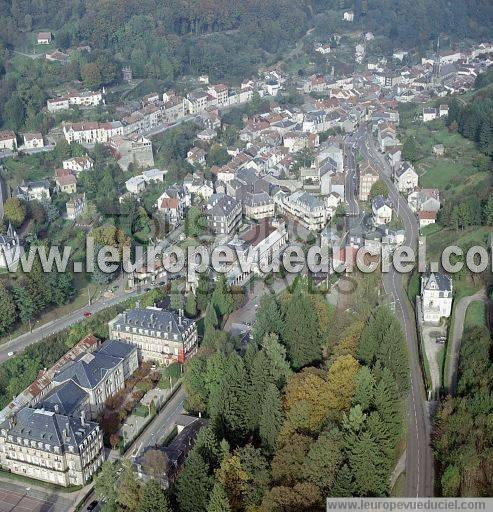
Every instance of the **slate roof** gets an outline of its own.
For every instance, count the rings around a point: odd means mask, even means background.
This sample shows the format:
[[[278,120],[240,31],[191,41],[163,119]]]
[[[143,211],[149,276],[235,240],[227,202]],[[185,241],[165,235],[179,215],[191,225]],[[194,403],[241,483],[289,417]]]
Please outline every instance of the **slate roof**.
[[[97,352],[84,354],[80,356],[73,362],[69,363],[56,374],[54,378],[54,382],[63,382],[72,379],[83,388],[90,389],[95,388],[106,376],[108,372],[121,362],[121,358],[112,356],[100,351]]]
[[[161,332],[161,338],[167,338],[168,334],[177,335],[181,339],[183,334],[195,321],[182,316],[180,320],[179,314],[157,308],[134,308],[118,315],[112,322],[113,327],[117,330],[125,330],[125,326],[154,330],[156,332]]]
[[[389,199],[380,195],[378,196],[377,196],[373,199],[372,206],[377,210],[385,206],[392,207],[391,203]]]
[[[65,451],[70,446],[78,447],[94,431],[99,428],[97,423],[88,421],[84,421],[84,426],[79,418],[70,417],[41,409],[35,409],[27,407],[19,411],[15,417],[15,424],[12,424],[10,420],[3,422],[0,427],[7,429],[9,435],[13,436],[15,442],[17,437],[31,441],[40,442],[51,447],[58,447]]]
[[[72,380],[70,380],[54,389],[40,404],[41,407],[48,411],[56,412],[68,416],[72,416],[84,399],[88,396],[86,392]]]
[[[430,289],[432,284],[436,284],[439,291],[452,291],[452,279],[449,275],[441,273],[432,273],[424,277],[425,281],[424,289]]]

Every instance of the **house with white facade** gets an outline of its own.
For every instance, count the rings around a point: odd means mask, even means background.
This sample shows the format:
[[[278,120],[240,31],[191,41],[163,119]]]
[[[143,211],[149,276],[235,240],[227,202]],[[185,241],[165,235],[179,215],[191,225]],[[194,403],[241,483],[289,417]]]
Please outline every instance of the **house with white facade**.
[[[32,132],[23,134],[24,146],[25,149],[33,149],[40,148],[44,147],[44,142],[43,135],[38,132]]]
[[[18,234],[13,228],[10,223],[5,235],[0,235],[0,268],[8,269],[10,265],[16,265],[20,258],[21,254],[21,248]]]
[[[452,278],[446,274],[438,273],[432,273],[421,276],[421,295],[423,319],[425,323],[438,324],[442,318],[447,318],[451,316],[453,297],[453,289]]]
[[[370,161],[366,160],[360,162],[358,166],[359,172],[359,190],[358,197],[360,201],[367,201],[369,197],[372,186],[379,180],[379,175],[378,170],[374,167]]]
[[[138,194],[143,191],[144,191],[146,186],[146,182],[143,176],[139,175],[140,176],[134,176],[129,179],[125,182],[125,186],[128,192],[132,194]]]
[[[299,190],[289,194],[283,191],[277,192],[273,198],[278,211],[298,222],[304,227],[311,231],[319,231],[325,226],[330,215],[330,211],[325,202],[321,199],[307,192]]]
[[[82,156],[80,157],[74,157],[63,161],[62,164],[63,169],[66,169],[74,172],[75,174],[92,169],[94,166],[94,162],[90,157],[86,156]]]
[[[418,182],[419,176],[410,162],[405,161],[401,165],[394,173],[394,181],[399,191],[399,192],[408,194],[412,191],[418,186]]]
[[[391,222],[392,218],[392,205],[389,199],[381,195],[374,197],[372,202],[372,206],[373,220],[375,226],[379,226],[387,224]]]
[[[17,147],[17,139],[15,133],[9,130],[7,131],[0,131],[0,150],[8,150],[15,151]]]

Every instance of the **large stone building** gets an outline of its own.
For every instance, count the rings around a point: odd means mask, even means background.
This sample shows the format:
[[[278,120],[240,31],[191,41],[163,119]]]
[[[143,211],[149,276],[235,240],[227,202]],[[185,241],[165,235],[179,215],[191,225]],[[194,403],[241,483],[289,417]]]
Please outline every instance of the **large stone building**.
[[[73,382],[81,389],[82,393],[74,395],[73,400],[84,401],[87,405],[85,409],[91,418],[95,418],[101,413],[107,398],[113,395],[123,388],[125,380],[138,368],[137,350],[127,344],[112,340],[104,342],[97,351],[92,353],[85,353],[69,363],[56,374],[53,379],[53,385],[58,386]]]
[[[100,413],[107,398],[122,389],[125,381],[138,368],[137,349],[123,342],[112,340],[104,342],[98,349],[98,339],[88,336],[72,349],[49,370],[45,371],[29,388],[19,395],[20,399],[17,403],[12,402],[0,415],[0,465],[11,472],[63,486],[76,485],[85,485],[100,466],[104,458],[102,434],[97,423],[93,421]]]
[[[96,422],[86,421],[83,413],[78,417],[72,417],[42,408],[25,407],[13,417],[0,424],[0,465],[13,473],[63,486],[86,484],[103,462],[103,439],[99,426]]]
[[[242,207],[241,203],[232,197],[222,193],[212,195],[208,202],[207,209],[209,228],[216,234],[229,234],[235,231],[240,225],[242,217]]]
[[[324,201],[317,197],[306,192],[301,191],[297,191],[291,194],[287,194],[282,191],[280,191],[273,197],[279,212],[292,218],[308,230],[313,231],[321,230],[325,226],[330,215],[330,211]]]
[[[195,353],[197,348],[197,327],[196,322],[183,316],[182,312],[176,313],[153,307],[147,308],[137,308],[125,311],[109,322],[109,332],[111,338],[123,341],[137,347],[140,360],[154,361],[160,364],[169,364],[173,362],[183,363],[187,358]]]

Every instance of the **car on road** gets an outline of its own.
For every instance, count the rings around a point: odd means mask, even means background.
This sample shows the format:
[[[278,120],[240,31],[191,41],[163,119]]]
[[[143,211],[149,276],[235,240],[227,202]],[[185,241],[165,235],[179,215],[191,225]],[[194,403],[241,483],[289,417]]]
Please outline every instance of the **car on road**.
[[[93,315],[92,314],[92,313],[88,311],[85,311],[83,314],[84,317],[87,318]]]

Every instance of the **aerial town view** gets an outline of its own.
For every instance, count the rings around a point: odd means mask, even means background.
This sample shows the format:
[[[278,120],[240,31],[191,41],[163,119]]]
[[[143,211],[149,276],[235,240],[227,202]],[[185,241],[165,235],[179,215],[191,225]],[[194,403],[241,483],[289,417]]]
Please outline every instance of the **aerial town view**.
[[[492,0],[101,0],[0,0],[0,512],[314,512],[354,510],[493,510],[493,4]]]

